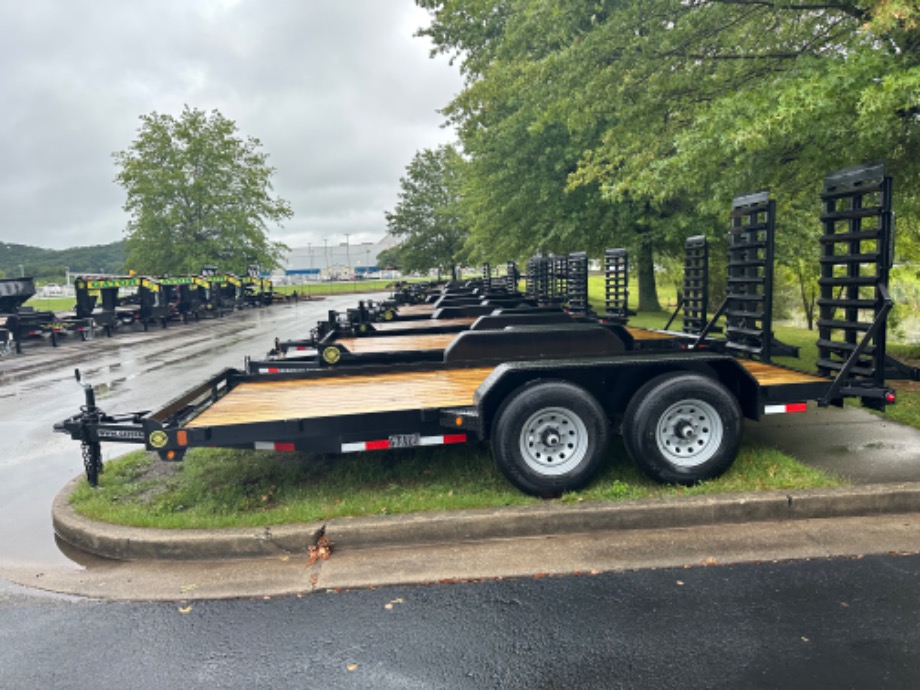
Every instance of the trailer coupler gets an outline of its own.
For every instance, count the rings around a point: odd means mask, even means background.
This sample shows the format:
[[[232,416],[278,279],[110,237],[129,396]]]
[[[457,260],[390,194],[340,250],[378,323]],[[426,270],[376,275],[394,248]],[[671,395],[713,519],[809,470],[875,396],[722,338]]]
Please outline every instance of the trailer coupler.
[[[69,434],[72,439],[80,441],[86,475],[89,484],[95,487],[98,483],[98,476],[103,470],[101,444],[102,440],[126,443],[144,443],[145,437],[141,419],[149,413],[141,412],[115,416],[108,416],[97,406],[94,389],[91,384],[83,381],[79,370],[75,370],[76,381],[84,390],[85,401],[78,414],[54,425],[54,431]]]

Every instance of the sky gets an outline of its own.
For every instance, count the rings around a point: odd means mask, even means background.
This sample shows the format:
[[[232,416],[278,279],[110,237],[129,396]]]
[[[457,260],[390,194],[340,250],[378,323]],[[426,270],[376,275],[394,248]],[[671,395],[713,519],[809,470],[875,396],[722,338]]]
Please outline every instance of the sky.
[[[416,151],[454,141],[439,112],[461,89],[460,71],[443,57],[431,58],[428,40],[413,35],[429,16],[408,0],[0,0],[0,223],[0,241],[57,249],[121,240],[129,216],[122,210],[126,192],[114,182],[117,170],[111,153],[127,149],[138,133],[140,115],[155,112],[179,116],[184,105],[206,111],[214,109],[237,123],[239,136],[258,138],[275,171],[273,192],[291,203],[295,217],[270,230],[270,238],[297,247],[329,243],[377,241],[386,233],[384,211],[395,207],[400,179]]]

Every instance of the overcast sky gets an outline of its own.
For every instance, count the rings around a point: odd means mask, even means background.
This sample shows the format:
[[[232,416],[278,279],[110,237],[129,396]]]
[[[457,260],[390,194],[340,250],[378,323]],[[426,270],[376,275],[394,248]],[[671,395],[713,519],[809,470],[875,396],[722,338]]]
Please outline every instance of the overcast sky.
[[[116,172],[111,153],[127,148],[136,135],[141,113],[180,114],[184,104],[207,111],[215,108],[238,125],[240,135],[258,137],[275,168],[274,192],[291,202],[295,216],[269,235],[293,247],[338,242],[376,241],[386,232],[383,211],[394,208],[399,179],[416,151],[453,140],[438,111],[461,89],[460,73],[442,58],[429,59],[429,43],[412,35],[428,15],[407,0],[0,0],[0,240],[55,249],[120,240],[126,223],[124,190],[113,182]]]

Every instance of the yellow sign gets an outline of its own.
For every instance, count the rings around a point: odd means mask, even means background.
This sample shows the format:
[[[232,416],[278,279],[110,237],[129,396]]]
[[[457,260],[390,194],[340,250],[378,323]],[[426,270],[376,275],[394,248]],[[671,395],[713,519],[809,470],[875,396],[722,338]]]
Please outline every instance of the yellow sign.
[[[324,361],[328,364],[333,365],[339,362],[341,358],[341,350],[334,346],[329,346],[324,349],[322,355]]]
[[[160,449],[168,443],[168,436],[164,431],[158,430],[154,430],[150,435],[148,440],[151,447]]]

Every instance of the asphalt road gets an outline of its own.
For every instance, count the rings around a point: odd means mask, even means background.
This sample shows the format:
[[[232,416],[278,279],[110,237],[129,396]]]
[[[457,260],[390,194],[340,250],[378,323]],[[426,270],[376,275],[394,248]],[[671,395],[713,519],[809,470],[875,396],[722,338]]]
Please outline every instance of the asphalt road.
[[[110,339],[100,335],[91,342],[63,339],[57,349],[48,343],[27,341],[21,354],[0,358],[0,566],[71,567],[72,562],[57,549],[51,525],[50,508],[54,497],[69,480],[83,471],[79,445],[64,435],[52,433],[52,424],[78,412],[84,395],[72,376],[78,366],[86,379],[96,385],[98,405],[110,413],[154,409],[227,367],[241,367],[245,356],[263,357],[272,346],[274,338],[306,337],[315,322],[325,317],[328,310],[355,306],[359,296],[351,294],[325,300],[245,310],[219,319],[171,325],[166,329],[153,327],[148,331],[123,329]],[[129,445],[103,444],[104,460],[135,449]]]
[[[824,688],[920,688],[920,555],[762,563],[473,582],[427,587],[389,587],[270,599],[164,603],[105,603],[89,600],[41,599],[21,594],[0,595],[0,685],[5,688],[276,688]]]

